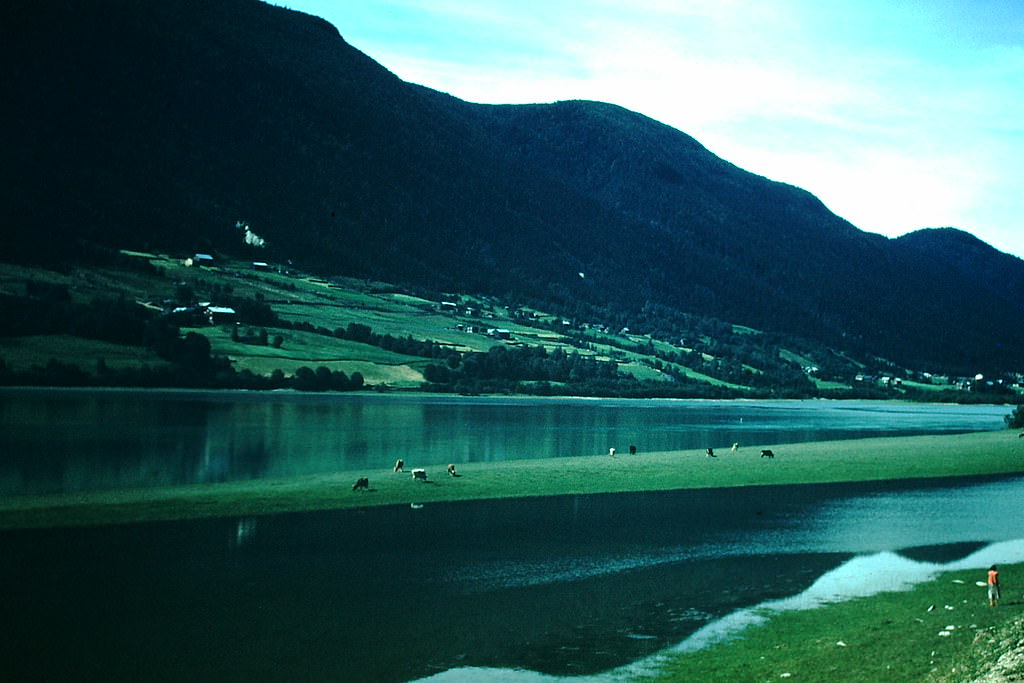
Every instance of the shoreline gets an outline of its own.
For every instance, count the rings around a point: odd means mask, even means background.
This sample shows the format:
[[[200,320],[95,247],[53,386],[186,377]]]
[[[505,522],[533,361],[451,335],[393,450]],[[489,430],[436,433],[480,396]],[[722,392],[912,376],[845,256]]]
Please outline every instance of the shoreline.
[[[902,589],[887,590],[836,602],[824,602],[805,609],[778,610],[755,608],[749,611],[762,619],[699,650],[678,648],[656,655],[647,679],[667,683],[695,680],[757,681],[791,677],[801,680],[822,681],[840,679],[854,683],[866,683],[882,680],[910,680],[937,683],[990,682],[1014,680],[1024,656],[1019,630],[1024,620],[1024,605],[1018,588],[1004,592],[999,607],[989,608],[984,590],[985,564],[960,561],[945,567],[936,567],[931,576]],[[1020,577],[1024,564],[1013,560],[999,563],[1001,576]]]
[[[771,485],[791,485],[997,475],[1024,475],[1024,444],[1013,429],[999,431],[904,437],[879,437],[832,441],[747,446],[734,452],[726,450],[711,458],[696,450],[507,461],[499,463],[467,463],[459,465],[458,477],[449,477],[441,466],[427,468],[427,482],[413,480],[410,470],[417,464],[408,463],[406,473],[393,473],[390,468],[345,471],[280,479],[262,479],[153,488],[62,494],[18,496],[0,501],[0,530],[93,525],[258,515],[473,500]],[[367,477],[369,490],[352,491],[356,479]],[[760,449],[772,449],[775,458],[761,458]]]

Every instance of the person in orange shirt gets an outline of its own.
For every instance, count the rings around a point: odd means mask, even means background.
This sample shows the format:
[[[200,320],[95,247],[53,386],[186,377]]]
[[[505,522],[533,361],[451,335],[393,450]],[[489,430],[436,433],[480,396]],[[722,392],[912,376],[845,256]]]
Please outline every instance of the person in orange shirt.
[[[999,573],[996,565],[992,565],[988,572],[988,577],[987,581],[988,587],[988,594],[990,606],[996,606],[1000,597]]]

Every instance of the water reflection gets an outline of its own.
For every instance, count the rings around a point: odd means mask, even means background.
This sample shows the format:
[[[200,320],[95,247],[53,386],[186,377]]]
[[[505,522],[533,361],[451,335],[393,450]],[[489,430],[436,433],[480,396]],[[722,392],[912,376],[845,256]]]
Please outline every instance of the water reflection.
[[[0,658],[12,680],[361,681],[397,683],[436,674],[478,680],[482,668],[492,680],[548,680],[541,676],[496,670],[526,670],[595,681],[682,644],[727,635],[759,608],[782,608],[881,587],[890,589],[940,568],[1015,561],[1020,533],[1017,514],[1024,478],[981,477],[952,482],[946,480],[582,496],[447,504],[249,518],[0,533],[0,585],[11,587],[0,601],[0,622],[19,626],[0,642]]]
[[[252,517],[238,519],[235,535],[232,539],[232,543],[236,548],[254,542],[256,535],[258,520]]]
[[[637,444],[641,451],[725,448],[735,442],[746,445],[871,436],[976,431],[1003,428],[1007,407],[897,404],[850,401],[728,401],[533,399],[224,392],[99,390],[0,389],[0,432],[4,457],[0,462],[0,495],[67,492],[312,474],[348,469],[386,469],[399,458],[426,466],[532,458],[604,454],[613,446],[624,452],[629,444]]]

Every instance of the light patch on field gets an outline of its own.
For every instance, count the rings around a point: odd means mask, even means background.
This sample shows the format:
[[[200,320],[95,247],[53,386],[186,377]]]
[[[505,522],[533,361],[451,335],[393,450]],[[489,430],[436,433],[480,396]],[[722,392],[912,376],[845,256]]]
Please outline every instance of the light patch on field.
[[[851,385],[839,382],[822,380],[812,376],[810,379],[818,389],[828,390],[835,389],[850,389]]]
[[[391,300],[403,304],[417,306],[433,306],[434,303],[416,296],[400,293],[381,294],[381,298],[382,298]]]
[[[647,380],[662,381],[671,381],[672,378],[664,373],[646,364],[634,362],[619,364],[619,370],[628,374],[641,381]]]
[[[802,367],[806,367],[815,365],[814,361],[807,357],[788,350],[783,349],[779,351],[779,357],[786,361],[796,363]]]

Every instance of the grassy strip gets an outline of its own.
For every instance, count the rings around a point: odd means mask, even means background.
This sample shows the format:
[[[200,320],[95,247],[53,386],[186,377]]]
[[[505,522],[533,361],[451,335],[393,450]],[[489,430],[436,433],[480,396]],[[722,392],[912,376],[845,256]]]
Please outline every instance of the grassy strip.
[[[1020,590],[1004,591],[1002,603],[996,609],[988,606],[985,588],[976,586],[976,581],[985,579],[985,570],[962,570],[945,573],[906,592],[880,594],[814,609],[773,615],[761,625],[750,627],[734,639],[697,652],[670,656],[656,680],[667,682],[705,680],[736,683],[777,680],[816,682],[875,683],[879,681],[969,681],[983,672],[1004,652],[1020,646],[1019,627],[1024,610]],[[1024,565],[1000,565],[1000,573],[1005,585],[1024,575]]]
[[[1010,430],[971,434],[850,440],[770,446],[777,456],[773,459],[759,457],[760,445],[724,452],[712,459],[697,451],[510,461],[499,463],[469,463],[459,466],[460,477],[448,477],[442,466],[428,468],[429,482],[414,481],[408,473],[393,473],[390,468],[339,472],[282,479],[258,480],[91,493],[17,497],[0,501],[0,528],[59,526],[232,516],[476,499],[762,485],[774,485],[1024,473],[1024,443]],[[352,485],[358,477],[369,478],[369,491],[352,491]],[[418,464],[407,460],[407,469]]]

